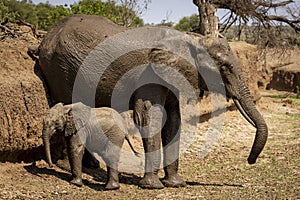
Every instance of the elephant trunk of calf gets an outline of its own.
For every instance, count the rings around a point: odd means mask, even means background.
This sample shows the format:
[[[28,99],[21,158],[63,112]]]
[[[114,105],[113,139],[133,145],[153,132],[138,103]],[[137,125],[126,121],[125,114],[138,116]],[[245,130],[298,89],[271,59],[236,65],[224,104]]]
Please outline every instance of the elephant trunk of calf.
[[[240,88],[241,88],[239,93],[241,96],[237,98],[234,99],[234,101],[240,111],[245,117],[248,121],[257,128],[255,139],[249,156],[248,158],[248,162],[249,164],[253,164],[255,163],[257,158],[263,149],[266,143],[268,135],[268,130],[267,125],[259,111],[257,110],[253,101],[251,97],[249,89],[245,86],[241,86]],[[250,122],[252,121],[253,123]]]
[[[53,165],[51,157],[50,146],[50,139],[51,139],[50,137],[51,133],[50,135],[47,131],[43,131],[43,141],[45,149],[46,158],[48,163],[51,168]]]

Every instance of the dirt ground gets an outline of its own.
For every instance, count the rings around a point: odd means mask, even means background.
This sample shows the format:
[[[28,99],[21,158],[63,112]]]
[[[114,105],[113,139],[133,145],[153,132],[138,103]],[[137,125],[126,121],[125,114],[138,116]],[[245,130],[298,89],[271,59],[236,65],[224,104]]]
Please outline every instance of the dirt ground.
[[[262,98],[258,106],[266,120],[269,127],[269,137],[265,148],[255,165],[249,165],[246,160],[251,147],[255,132],[254,128],[246,122],[236,110],[227,111],[225,124],[218,143],[210,154],[204,158],[199,158],[199,153],[203,140],[203,135],[211,121],[199,123],[197,136],[190,148],[180,157],[180,173],[187,182],[188,186],[184,188],[167,188],[160,190],[144,190],[137,186],[142,174],[120,174],[121,188],[116,191],[104,191],[105,175],[105,168],[89,170],[85,168],[84,179],[84,186],[80,188],[69,184],[70,173],[57,167],[49,168],[43,160],[26,164],[0,163],[0,199],[300,199],[300,101],[295,94],[275,91],[262,92]]]

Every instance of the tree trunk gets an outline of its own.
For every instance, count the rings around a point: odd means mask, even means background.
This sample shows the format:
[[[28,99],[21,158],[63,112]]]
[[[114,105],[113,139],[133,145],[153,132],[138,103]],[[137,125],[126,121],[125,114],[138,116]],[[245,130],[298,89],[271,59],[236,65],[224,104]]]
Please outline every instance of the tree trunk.
[[[219,22],[218,18],[216,15],[217,8],[207,0],[193,0],[193,3],[198,7],[199,15],[200,20],[199,27],[196,32],[197,32],[205,36],[208,36],[216,38],[219,36],[218,26],[218,22]]]

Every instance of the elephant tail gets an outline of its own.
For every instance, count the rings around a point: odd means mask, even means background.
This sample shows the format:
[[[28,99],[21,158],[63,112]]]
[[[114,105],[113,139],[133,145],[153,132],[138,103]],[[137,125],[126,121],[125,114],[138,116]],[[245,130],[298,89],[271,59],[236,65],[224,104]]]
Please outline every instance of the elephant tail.
[[[125,135],[125,138],[129,145],[131,149],[138,158],[139,156],[140,158],[141,154],[135,150],[128,136],[129,135]]]

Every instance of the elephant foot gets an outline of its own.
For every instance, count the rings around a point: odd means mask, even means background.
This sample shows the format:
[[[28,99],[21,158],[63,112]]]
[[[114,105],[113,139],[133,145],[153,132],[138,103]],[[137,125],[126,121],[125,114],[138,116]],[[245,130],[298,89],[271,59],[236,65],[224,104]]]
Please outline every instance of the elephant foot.
[[[105,189],[106,190],[116,190],[120,188],[120,186],[119,182],[114,181],[110,181],[106,184]]]
[[[79,187],[82,187],[83,183],[82,184],[82,179],[80,178],[73,178],[70,182],[70,183]]]
[[[56,165],[60,168],[67,171],[71,171],[70,164],[69,165],[69,160],[68,159],[64,159],[62,160],[58,160]]]
[[[139,185],[141,188],[148,189],[160,189],[164,188],[164,186],[161,182],[156,174],[152,173],[148,174],[145,174],[145,175],[141,181],[140,180]]]
[[[166,177],[162,180],[162,184],[163,182],[164,186],[169,187],[173,187],[177,188],[180,187],[184,187],[186,186],[186,182],[177,174],[174,175]]]

